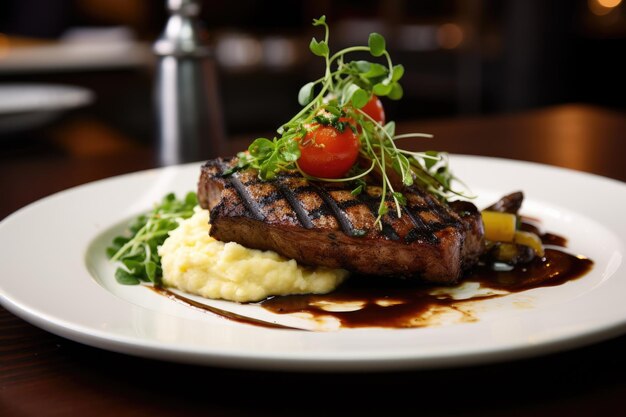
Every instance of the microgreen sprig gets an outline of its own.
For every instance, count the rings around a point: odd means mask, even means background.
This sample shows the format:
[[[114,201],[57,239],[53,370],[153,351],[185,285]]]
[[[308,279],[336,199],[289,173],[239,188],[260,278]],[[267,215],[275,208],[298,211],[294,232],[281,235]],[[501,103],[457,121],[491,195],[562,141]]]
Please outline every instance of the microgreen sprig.
[[[121,262],[121,266],[117,268],[115,275],[117,281],[122,284],[135,285],[145,281],[149,281],[157,285],[161,284],[162,271],[158,247],[162,245],[167,237],[169,232],[177,227],[181,219],[186,219],[192,216],[194,208],[198,203],[197,196],[195,192],[189,192],[184,199],[177,199],[174,193],[167,194],[160,203],[155,205],[152,211],[137,217],[129,227],[129,236],[119,236],[113,239],[112,245],[106,249],[107,256],[114,262]]]
[[[298,92],[298,102],[303,108],[287,122],[277,129],[278,135],[271,139],[258,137],[249,147],[247,152],[239,152],[237,165],[224,174],[251,167],[258,170],[260,179],[270,180],[283,170],[299,170],[297,161],[300,157],[299,142],[315,124],[329,124],[341,131],[345,126],[337,124],[342,117],[347,117],[355,121],[359,132],[360,158],[371,163],[369,169],[361,169],[356,165],[346,178],[334,179],[312,177],[301,171],[302,175],[310,179],[335,182],[352,182],[355,186],[353,194],[361,193],[366,185],[365,177],[375,171],[380,176],[382,193],[376,222],[381,225],[380,220],[388,211],[387,199],[393,199],[398,217],[401,216],[401,207],[407,204],[401,191],[394,188],[389,172],[394,170],[404,187],[417,183],[444,201],[454,195],[465,195],[452,189],[452,182],[457,179],[450,171],[447,153],[434,151],[416,152],[401,149],[395,144],[398,139],[433,137],[427,134],[419,133],[395,135],[395,123],[391,121],[382,125],[361,110],[373,95],[399,101],[403,95],[403,89],[399,82],[404,74],[404,66],[393,64],[383,36],[377,33],[370,33],[367,45],[347,47],[331,54],[329,43],[329,27],[324,16],[313,20],[313,26],[324,27],[324,37],[321,41],[313,37],[309,45],[310,52],[326,61],[324,76],[314,81],[306,83]],[[368,52],[372,57],[382,59],[383,63],[360,60],[347,60],[347,55],[358,52]]]

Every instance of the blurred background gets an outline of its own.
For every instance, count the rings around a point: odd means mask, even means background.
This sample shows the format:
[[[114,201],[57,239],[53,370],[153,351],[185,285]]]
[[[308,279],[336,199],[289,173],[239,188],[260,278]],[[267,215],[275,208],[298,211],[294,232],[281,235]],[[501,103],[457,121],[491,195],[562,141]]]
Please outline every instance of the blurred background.
[[[622,111],[626,109],[626,59],[626,0],[455,0],[423,1],[393,0],[329,0],[275,1],[247,0],[213,1],[202,1],[201,21],[213,50],[218,75],[215,84],[227,137],[244,137],[272,131],[299,109],[296,96],[301,85],[320,76],[323,62],[307,50],[311,36],[322,37],[321,29],[311,27],[311,20],[325,13],[331,26],[331,49],[366,43],[369,32],[383,33],[394,62],[403,64],[406,70],[403,82],[405,96],[401,102],[385,102],[388,117],[397,121],[474,116],[517,112],[562,103],[586,103]],[[77,154],[107,153],[155,143],[155,118],[153,100],[155,57],[151,47],[162,31],[169,15],[162,0],[1,0],[0,5],[0,86],[34,84],[69,85],[84,88],[89,93],[65,104],[68,110],[41,124],[30,122],[20,127],[0,123],[0,159],[13,158],[47,148]],[[4,102],[15,103],[14,97],[5,93]],[[87,131],[92,141],[82,140]]]

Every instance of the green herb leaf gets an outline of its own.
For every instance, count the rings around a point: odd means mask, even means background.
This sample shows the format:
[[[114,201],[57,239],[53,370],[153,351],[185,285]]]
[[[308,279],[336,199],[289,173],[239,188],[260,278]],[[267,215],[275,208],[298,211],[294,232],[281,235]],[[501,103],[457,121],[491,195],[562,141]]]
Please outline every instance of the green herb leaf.
[[[387,135],[392,138],[395,136],[395,131],[396,125],[394,121],[389,121],[384,127],[384,129]]]
[[[395,158],[394,157],[392,161],[392,165],[395,171],[402,176],[402,181],[405,185],[409,185],[413,182],[411,181],[410,168],[410,163],[407,157],[401,154],[397,154]]]
[[[375,84],[373,88],[373,93],[376,95],[381,97],[386,96],[390,93],[392,89],[392,85],[387,81],[389,80],[384,80],[383,82]]]
[[[329,48],[326,42],[322,40],[318,42],[315,38],[312,38],[309,47],[312,53],[313,52],[315,55],[319,56],[324,57],[329,55]]]
[[[433,166],[439,162],[441,158],[440,157],[439,152],[433,151],[426,151],[425,154],[430,158],[424,158],[424,164],[427,170],[431,170]]]
[[[385,53],[386,44],[383,36],[377,33],[370,33],[368,41],[368,45],[370,49],[370,53],[375,57],[379,57]]]
[[[156,277],[157,265],[156,263],[152,261],[148,261],[145,265],[145,269],[148,279],[154,283],[156,281]]]
[[[335,106],[329,105],[324,109],[328,112],[337,117],[341,117],[343,115],[341,110],[337,107]]]
[[[393,83],[392,86],[391,90],[387,95],[390,99],[394,100],[398,100],[402,98],[403,96],[403,90],[399,83]]]
[[[276,147],[273,141],[265,138],[257,138],[249,147],[249,151],[251,155],[259,158],[263,158],[273,153]]]
[[[351,191],[351,195],[355,195],[354,196],[361,194],[363,190],[364,186],[363,185],[359,185]]]
[[[356,71],[362,74],[365,74],[369,72],[373,64],[368,61],[361,60],[357,61],[354,61],[349,64],[354,67]]]
[[[126,244],[130,239],[128,238],[119,236],[113,239],[113,246],[119,249],[120,248]]]
[[[121,268],[118,268],[115,273],[115,277],[117,282],[124,285],[136,285],[140,284],[141,280],[140,279]]]
[[[184,203],[183,206],[185,207],[189,207],[193,208],[194,207],[198,204],[198,200],[197,193],[195,192],[188,192],[185,197]]]
[[[139,260],[128,257],[121,260],[121,261],[127,269],[130,274],[135,275],[140,275],[143,273],[142,269],[144,268],[144,264]]]
[[[405,206],[407,203],[406,198],[402,193],[398,192],[395,192],[392,194],[394,198],[400,205]]]
[[[326,17],[327,16],[323,15],[319,18],[315,19],[313,19],[313,26],[327,25],[326,24]]]
[[[404,74],[405,71],[403,66],[401,65],[396,65],[394,66],[393,67],[392,78],[391,78],[393,82],[396,82],[400,80]]]
[[[362,63],[359,67],[361,75],[369,79],[374,79],[385,76],[386,76],[388,72],[388,68],[378,63],[371,63],[367,61],[358,61]]]
[[[264,180],[269,180],[274,179],[279,171],[279,164],[278,153],[274,152],[268,158],[263,161],[259,167],[259,177]]]
[[[368,102],[370,98],[370,96],[366,91],[361,88],[358,88],[352,93],[351,100],[352,103],[355,108],[361,108],[365,106]]]
[[[300,152],[299,145],[297,141],[293,139],[284,142],[284,146],[280,149],[280,154],[283,160],[289,162],[294,162],[299,159],[301,153]]]
[[[298,96],[298,101],[300,105],[304,106],[308,104],[312,101],[314,97],[314,91],[313,91],[315,84],[316,83],[310,82],[306,84],[300,89]]]
[[[108,259],[112,258],[119,249],[120,248],[112,247],[107,247],[106,250],[106,255]]]

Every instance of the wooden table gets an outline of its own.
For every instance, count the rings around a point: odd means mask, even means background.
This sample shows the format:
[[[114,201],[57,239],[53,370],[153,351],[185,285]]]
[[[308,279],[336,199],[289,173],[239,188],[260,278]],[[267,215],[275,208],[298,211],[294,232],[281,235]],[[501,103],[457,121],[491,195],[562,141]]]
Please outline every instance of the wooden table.
[[[349,374],[317,374],[266,372],[188,366],[131,357],[81,345],[38,329],[0,308],[0,416],[136,416],[195,415],[256,416],[378,415],[543,416],[624,415],[624,399],[626,395],[626,336],[590,346],[546,356],[507,363],[442,370]],[[502,157],[556,165],[626,181],[626,114],[583,105],[567,105],[512,115],[403,123],[398,130],[434,133],[436,141],[425,143],[425,147],[457,153]],[[37,199],[72,186],[99,179],[155,166],[153,150],[122,135],[108,134],[101,124],[73,120],[55,128],[51,135],[44,135],[49,142],[24,148],[0,146],[0,219]],[[86,149],[77,138],[86,135],[101,138]],[[246,146],[242,140],[231,140],[231,152]]]

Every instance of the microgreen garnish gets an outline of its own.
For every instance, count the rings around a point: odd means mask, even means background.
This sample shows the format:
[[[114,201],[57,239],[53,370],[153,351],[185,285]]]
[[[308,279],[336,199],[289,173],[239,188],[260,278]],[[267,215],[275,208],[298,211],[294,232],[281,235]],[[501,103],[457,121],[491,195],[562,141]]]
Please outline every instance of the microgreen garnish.
[[[313,26],[324,27],[324,37],[321,41],[313,37],[309,45],[311,52],[325,60],[326,66],[323,77],[307,83],[299,90],[298,101],[303,107],[299,112],[277,130],[278,135],[272,139],[259,138],[252,142],[247,152],[239,152],[237,165],[229,170],[226,174],[250,167],[258,170],[260,179],[271,180],[280,172],[286,170],[298,170],[308,179],[337,182],[351,182],[355,185],[352,193],[356,195],[363,191],[365,186],[364,177],[374,172],[381,177],[382,194],[376,222],[380,225],[380,218],[388,212],[387,200],[393,200],[398,216],[401,216],[401,207],[407,203],[401,191],[395,189],[388,175],[392,169],[399,177],[403,186],[410,186],[417,183],[444,201],[454,194],[464,195],[452,189],[452,183],[455,179],[449,168],[447,154],[443,152],[415,152],[404,150],[396,146],[397,139],[433,137],[429,134],[417,133],[395,135],[395,123],[391,121],[383,125],[361,110],[373,95],[399,101],[403,95],[403,90],[399,82],[404,74],[404,66],[393,64],[383,36],[377,33],[370,33],[367,46],[351,46],[331,54],[329,43],[329,27],[324,16],[313,20]],[[299,143],[315,125],[331,126],[341,132],[349,128],[359,135],[360,147],[359,158],[371,164],[370,169],[354,169],[344,178],[329,179],[309,176],[300,169],[297,162],[301,154]],[[382,63],[359,60],[347,61],[347,55],[356,52],[368,52],[372,57],[381,59]]]
[[[155,205],[152,211],[136,218],[129,227],[129,236],[119,236],[114,239],[111,246],[106,249],[107,256],[113,261],[119,261],[122,265],[117,268],[115,275],[117,281],[122,284],[131,285],[136,285],[144,281],[160,285],[162,276],[161,260],[158,254],[158,247],[163,244],[169,232],[177,227],[181,219],[186,219],[192,216],[194,208],[198,203],[197,196],[195,192],[189,192],[184,199],[177,199],[174,193],[167,194],[160,203]]]

